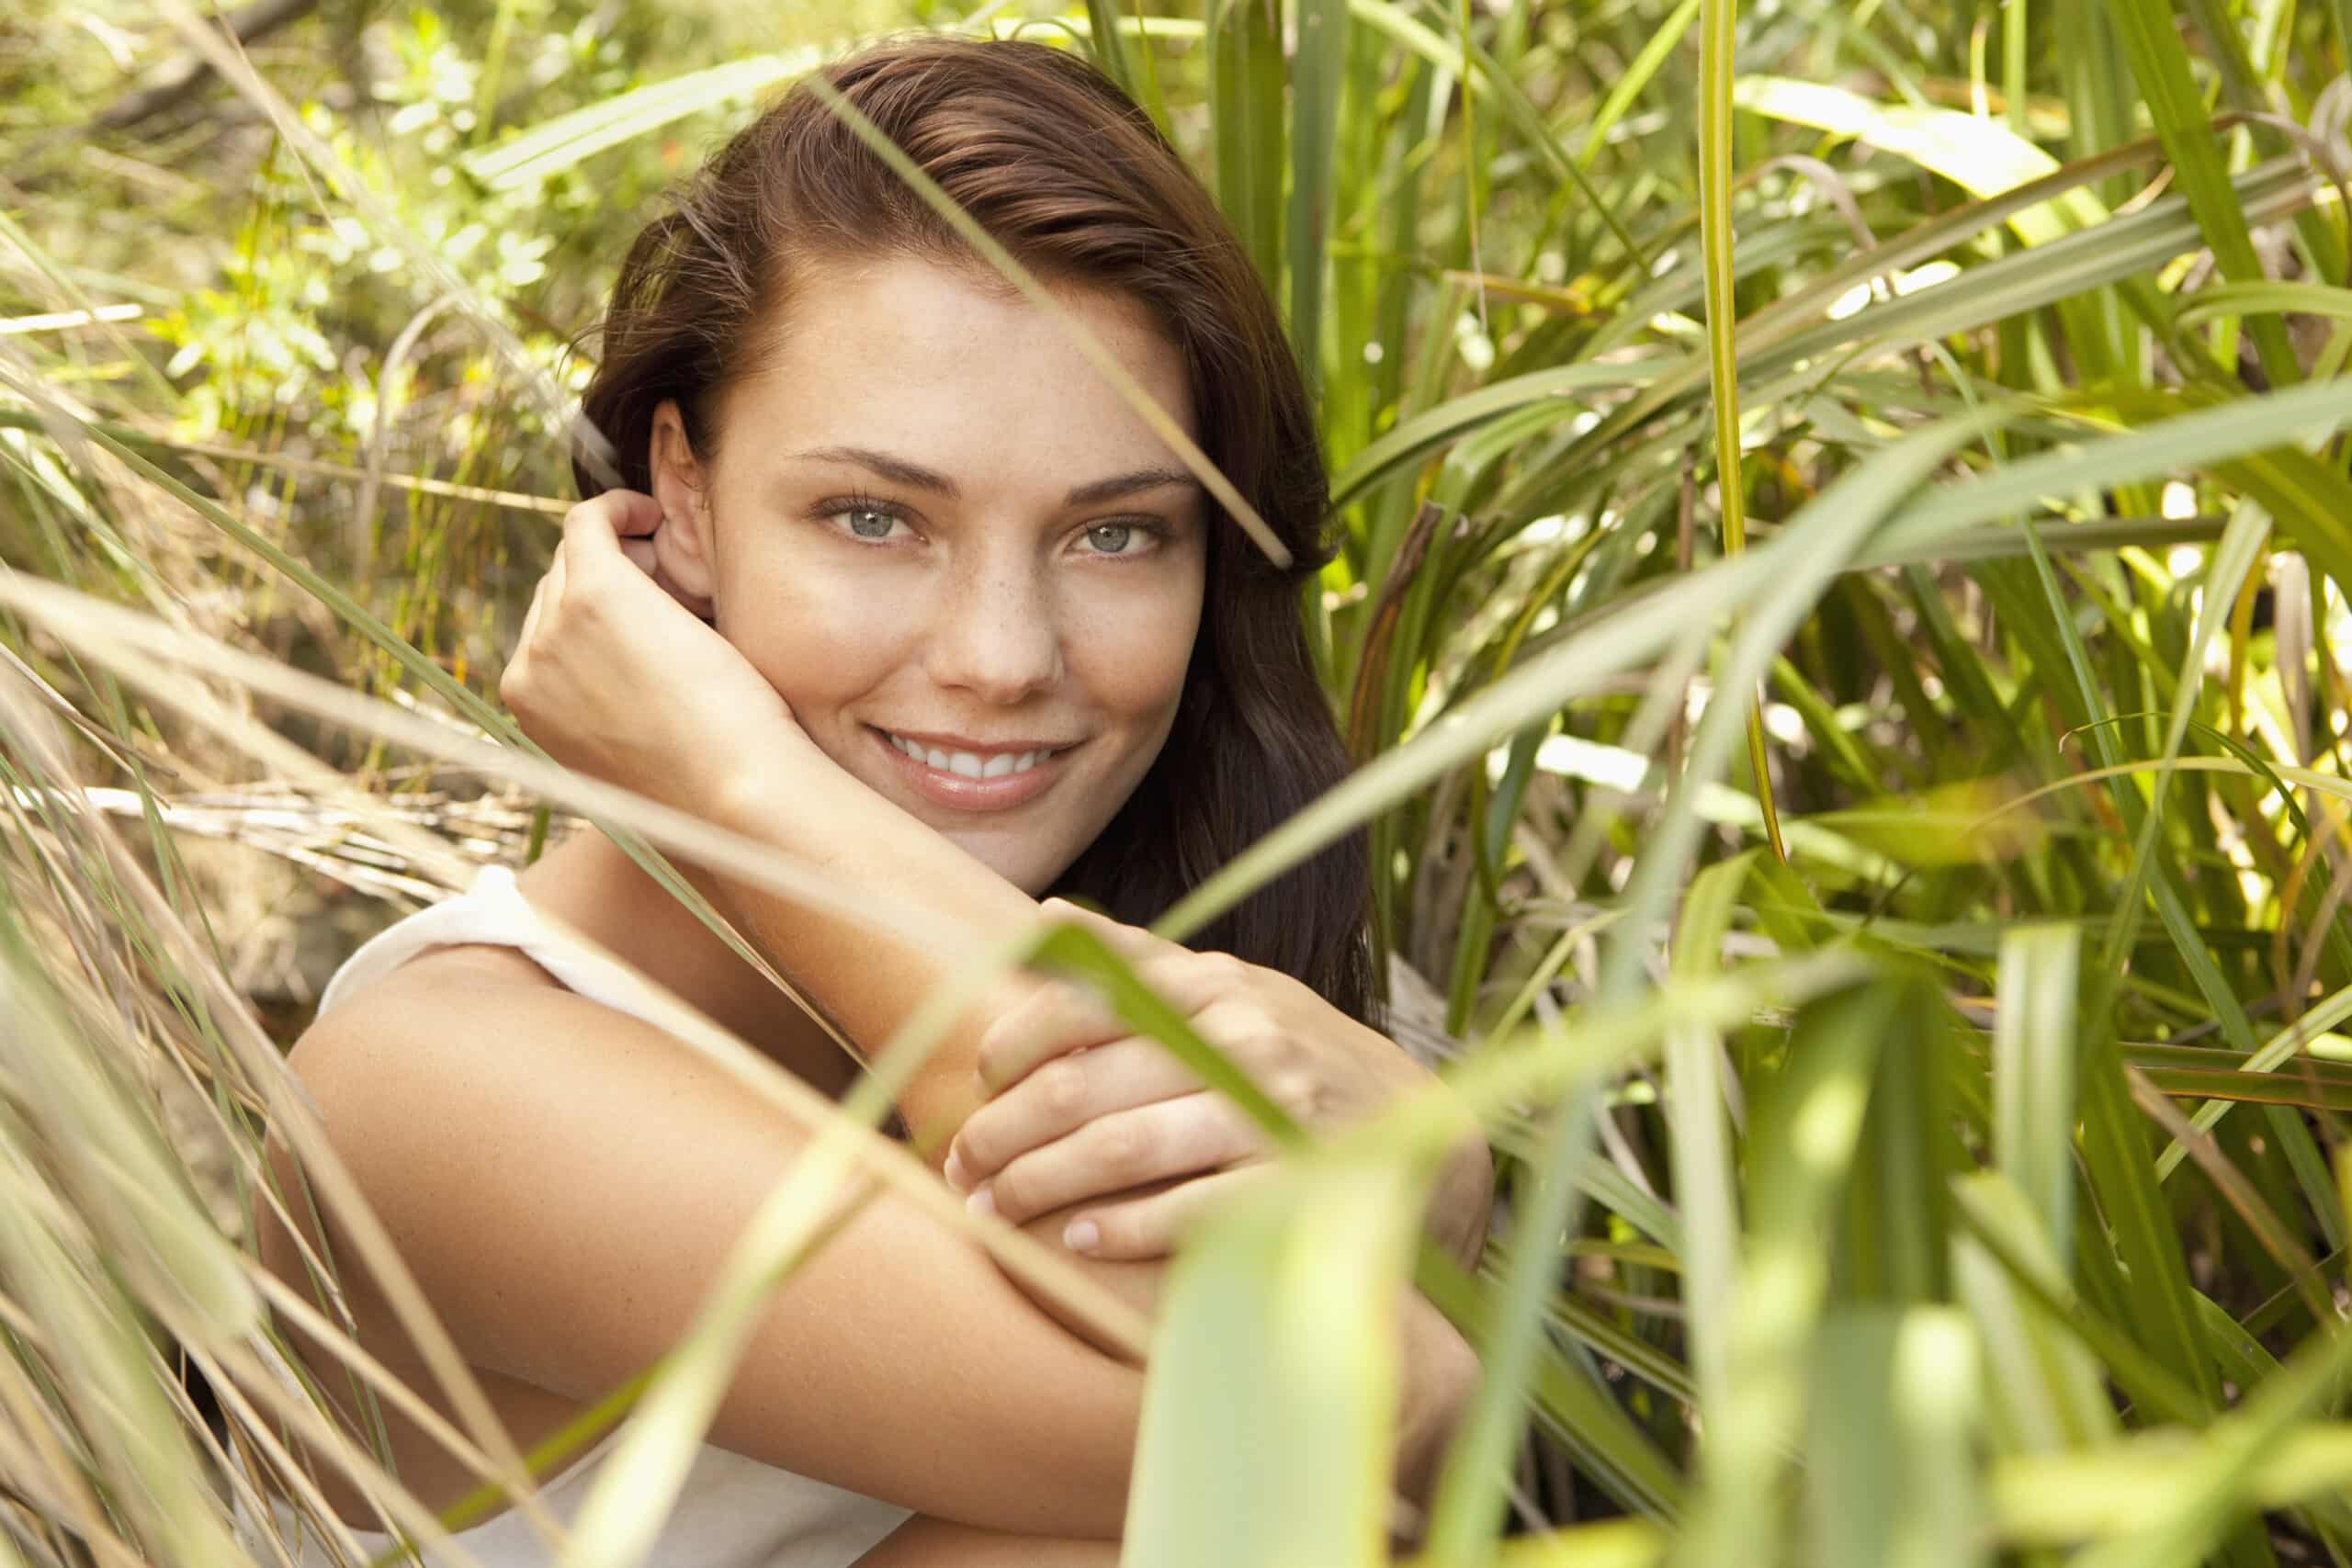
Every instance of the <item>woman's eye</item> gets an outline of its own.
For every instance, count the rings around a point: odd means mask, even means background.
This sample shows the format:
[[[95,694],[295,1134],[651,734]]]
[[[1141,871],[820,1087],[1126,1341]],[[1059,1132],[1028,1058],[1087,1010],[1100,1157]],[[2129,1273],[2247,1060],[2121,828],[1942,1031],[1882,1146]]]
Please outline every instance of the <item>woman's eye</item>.
[[[850,532],[857,537],[873,540],[880,540],[888,537],[899,520],[894,514],[865,507],[853,507],[836,514],[847,519]]]
[[[1120,523],[1097,525],[1086,530],[1086,536],[1095,553],[1112,556],[1140,552],[1129,550],[1129,545],[1140,537],[1142,531],[1134,525]]]

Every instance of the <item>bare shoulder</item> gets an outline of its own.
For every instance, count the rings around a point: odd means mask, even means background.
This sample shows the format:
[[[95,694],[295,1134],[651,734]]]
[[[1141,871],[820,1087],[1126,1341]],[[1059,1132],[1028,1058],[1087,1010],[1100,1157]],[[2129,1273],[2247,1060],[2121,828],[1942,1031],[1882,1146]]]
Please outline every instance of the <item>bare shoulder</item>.
[[[466,945],[423,953],[379,979],[317,1021],[288,1058],[321,1111],[330,1141],[470,1359],[493,1367],[507,1358],[494,1322],[468,1310],[485,1297],[512,1299],[530,1285],[531,1249],[514,1245],[518,1226],[549,1238],[577,1237],[615,1218],[610,1207],[627,1171],[650,1178],[661,1160],[741,1137],[771,1142],[793,1124],[681,1041],[639,1018],[567,990],[514,949]]]
[[[813,1131],[685,1043],[644,1021],[495,962],[475,962],[457,948],[402,965],[322,1018],[295,1048],[294,1066],[325,1118],[327,1136],[466,1359],[479,1369],[571,1401],[598,1399],[655,1361],[689,1328],[741,1240]],[[712,1425],[712,1440],[741,1454],[916,1509],[996,1529],[1087,1533],[1117,1529],[1140,1380],[1041,1314],[961,1230],[886,1190],[859,1204],[762,1312]]]

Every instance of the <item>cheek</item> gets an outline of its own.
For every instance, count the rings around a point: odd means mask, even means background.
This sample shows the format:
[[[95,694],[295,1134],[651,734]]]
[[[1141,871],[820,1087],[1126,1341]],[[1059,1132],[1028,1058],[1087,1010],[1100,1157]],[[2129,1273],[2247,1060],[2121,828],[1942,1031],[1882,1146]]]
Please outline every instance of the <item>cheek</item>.
[[[1164,725],[1172,716],[1182,695],[1200,623],[1200,596],[1196,586],[1190,591],[1132,595],[1072,621],[1068,645],[1070,671],[1086,699],[1097,711],[1140,725]]]
[[[720,630],[780,694],[804,726],[820,733],[833,711],[868,692],[903,659],[903,615],[893,612],[888,583],[851,580],[806,552],[780,553],[772,560],[741,563],[742,569],[725,572],[718,604]]]

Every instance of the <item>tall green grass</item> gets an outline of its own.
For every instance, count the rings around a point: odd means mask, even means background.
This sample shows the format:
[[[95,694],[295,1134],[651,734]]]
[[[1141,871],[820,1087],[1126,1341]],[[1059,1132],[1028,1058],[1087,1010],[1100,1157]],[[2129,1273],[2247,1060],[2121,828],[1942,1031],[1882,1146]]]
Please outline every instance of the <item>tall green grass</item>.
[[[1504,1201],[1476,1276],[1414,1252],[1410,1221],[1452,1123],[1425,1103],[1320,1141],[1185,1251],[1158,1326],[1127,1553],[1136,1563],[1364,1561],[1387,1539],[1386,1290],[1411,1276],[1479,1345],[1487,1369],[1422,1525],[1429,1562],[1869,1563],[2352,1562],[2340,1111],[2352,1106],[2352,836],[2342,660],[2352,551],[2342,6],[1582,0],[1552,7],[1215,0],[1197,16],[1094,4],[1020,25],[1102,58],[1197,162],[1284,309],[1322,411],[1343,547],[1306,608],[1357,773],[1163,918],[1182,936],[1322,842],[1367,823],[1400,1032],[1419,994],[1498,1150]],[[537,766],[486,698],[560,502],[564,334],[582,321],[646,192],[741,107],[846,41],[808,33],[628,68],[583,35],[545,54],[537,95],[475,62],[514,50],[513,17],[376,23],[401,68],[367,114],[339,107],[325,34],[232,55],[174,4],[143,47],[210,51],[228,83],[164,141],[66,137],[106,70],[104,28],[10,47],[0,350],[0,1560],[240,1562],[208,1503],[319,1418],[256,1373],[270,1292],[246,1250],[256,1204],[354,1201],[232,975],[238,938],[215,919],[276,856],[400,903],[523,842],[468,831],[448,786],[487,773],[500,801],[594,812],[647,854],[694,848],[697,828]],[[886,1079],[829,1113],[707,1023],[679,1016],[681,1033],[833,1131],[787,1179],[680,1356],[616,1398],[643,1416],[596,1494],[582,1560],[631,1562],[764,1293],[822,1240],[829,1186],[910,1178],[870,1137]],[[1212,1078],[1226,1070],[1101,951],[1065,932],[1040,958],[1089,972]],[[254,1156],[266,1120],[317,1162],[316,1194],[269,1190]],[[517,1485],[527,1462],[461,1394],[458,1452]],[[227,1445],[192,1410],[174,1354],[222,1392]],[[378,1476],[391,1516],[425,1540],[438,1524]],[[246,847],[190,855],[199,820]]]

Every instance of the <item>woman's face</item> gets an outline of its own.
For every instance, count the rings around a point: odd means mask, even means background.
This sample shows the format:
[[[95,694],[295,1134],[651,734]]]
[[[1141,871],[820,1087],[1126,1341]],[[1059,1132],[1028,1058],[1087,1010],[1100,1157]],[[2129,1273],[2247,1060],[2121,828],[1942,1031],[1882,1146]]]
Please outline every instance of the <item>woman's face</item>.
[[[658,413],[652,451],[666,570],[690,591],[709,595],[718,627],[777,689],[817,745],[850,773],[1033,895],[1046,890],[1102,829],[1144,777],[1171,728],[1201,615],[1209,509],[1204,493],[1172,453],[1043,313],[979,273],[895,256],[871,263],[807,263],[796,278],[788,324],[764,367],[722,396],[715,453],[691,454],[674,407]],[[1131,299],[1065,288],[1056,297],[1193,435],[1192,391],[1180,353]]]

